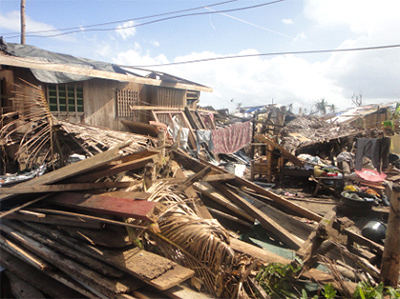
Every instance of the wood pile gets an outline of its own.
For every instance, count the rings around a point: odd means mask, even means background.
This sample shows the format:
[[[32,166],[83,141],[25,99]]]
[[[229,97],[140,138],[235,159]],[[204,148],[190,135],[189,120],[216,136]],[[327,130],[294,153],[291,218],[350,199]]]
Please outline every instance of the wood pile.
[[[196,160],[179,150],[168,147],[165,156],[156,148],[148,146],[144,139],[132,142],[129,133],[123,139],[107,139],[117,136],[104,130],[82,130],[79,126],[65,124],[61,125],[81,148],[91,152],[87,159],[60,168],[28,181],[9,187],[0,188],[1,217],[1,264],[5,269],[13,290],[39,292],[45,296],[57,298],[161,298],[254,297],[262,292],[255,279],[259,267],[274,262],[289,264],[296,262],[241,241],[228,228],[224,228],[213,216],[250,226],[257,220],[267,232],[304,260],[301,278],[323,284],[331,283],[343,294],[348,296],[352,294],[358,281],[379,282],[379,271],[372,263],[383,254],[383,246],[363,237],[344,227],[336,218],[335,210],[323,216],[301,207],[285,198],[202,160]],[[336,270],[328,273],[312,268],[317,260]],[[208,200],[216,203],[221,209],[213,209],[204,205]],[[354,243],[362,245],[364,249],[355,249]]]

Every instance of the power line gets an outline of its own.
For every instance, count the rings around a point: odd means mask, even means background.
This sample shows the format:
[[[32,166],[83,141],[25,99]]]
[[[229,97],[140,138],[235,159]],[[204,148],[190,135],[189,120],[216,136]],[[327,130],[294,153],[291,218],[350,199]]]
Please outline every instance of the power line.
[[[135,25],[118,28],[106,28],[92,29],[84,30],[78,29],[80,30],[74,30],[55,34],[47,35],[42,35],[26,34],[27,37],[39,37],[44,38],[55,37],[69,34],[86,32],[113,31],[124,30],[126,29],[139,27],[168,20],[190,16],[205,15],[221,13],[246,10],[257,8],[274,4],[285,1],[286,0],[275,0],[277,1],[268,2],[260,4],[249,6],[238,8],[224,10],[207,12],[194,13],[168,17],[155,20]],[[19,35],[8,37],[11,38],[18,37]]]
[[[145,19],[163,16],[172,14],[185,12],[195,10],[202,9],[205,7],[203,6],[199,6],[201,7],[197,7],[186,9],[169,12],[158,14],[135,18],[109,22],[94,24],[83,26],[79,26],[67,28],[49,30],[35,31],[31,31],[27,34],[49,33],[53,32],[57,32],[71,30],[80,30],[85,28],[89,28],[107,25],[109,25],[127,22],[131,21],[135,21]],[[227,4],[233,2],[240,1],[238,0],[228,0],[230,1],[226,1],[208,5],[208,7],[212,7]],[[9,37],[16,37],[20,35],[15,32],[13,33],[8,33],[0,34],[0,35],[4,36],[15,35]]]
[[[314,54],[325,53],[346,52],[359,51],[374,50],[385,49],[396,48],[400,47],[400,44],[393,44],[395,45],[376,46],[356,48],[336,49],[315,50],[299,51],[276,52],[268,53],[254,54],[240,55],[220,57],[210,58],[201,59],[188,61],[171,63],[164,64],[146,65],[132,66],[118,65],[121,67],[130,68],[141,68],[156,67],[186,64],[203,62],[220,60],[229,59],[240,58],[257,57],[268,56],[287,55]]]

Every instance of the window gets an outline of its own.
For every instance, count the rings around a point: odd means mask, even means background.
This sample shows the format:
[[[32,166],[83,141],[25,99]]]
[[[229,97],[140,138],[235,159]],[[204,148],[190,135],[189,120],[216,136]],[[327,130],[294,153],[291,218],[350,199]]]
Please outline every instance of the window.
[[[118,90],[117,93],[117,117],[133,117],[137,116],[137,110],[135,115],[135,111],[130,107],[133,106],[138,105],[139,101],[139,95],[138,91],[132,90]]]
[[[55,112],[84,112],[83,103],[83,87],[72,84],[59,84],[57,85],[48,85],[48,99],[50,111]]]

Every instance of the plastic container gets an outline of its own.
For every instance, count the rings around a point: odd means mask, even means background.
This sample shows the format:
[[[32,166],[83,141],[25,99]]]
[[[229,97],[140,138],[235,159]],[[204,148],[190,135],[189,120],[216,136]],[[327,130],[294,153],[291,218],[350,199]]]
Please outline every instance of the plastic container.
[[[343,191],[341,194],[341,199],[344,204],[350,207],[357,208],[370,209],[374,204],[377,199],[374,195],[366,194],[368,193],[361,192]]]

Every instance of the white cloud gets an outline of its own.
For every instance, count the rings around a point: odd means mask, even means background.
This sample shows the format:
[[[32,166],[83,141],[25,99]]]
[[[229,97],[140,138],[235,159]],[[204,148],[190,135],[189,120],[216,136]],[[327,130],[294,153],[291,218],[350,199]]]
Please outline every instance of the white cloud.
[[[150,44],[156,47],[159,47],[160,45],[161,44],[157,41],[151,41]]]
[[[316,101],[324,98],[329,104],[333,104],[340,109],[352,107],[351,95],[362,93],[364,104],[400,101],[400,49],[359,51],[308,56],[290,55],[230,59],[168,66],[168,67],[151,67],[213,88],[213,93],[201,92],[200,105],[204,106],[211,105],[215,108],[228,108],[232,110],[239,102],[244,106],[269,104],[273,102],[285,105],[293,103],[295,113],[299,107],[310,109]],[[302,40],[317,32],[322,37],[329,38],[332,33],[352,38],[341,40],[336,48],[350,48],[399,43],[400,21],[396,14],[400,10],[393,9],[396,1],[344,0],[305,0],[304,14],[311,20],[310,31],[306,28],[296,36],[296,40]],[[118,63],[129,65],[150,65],[163,63],[187,61],[219,57],[223,55],[211,51],[197,52],[177,57],[170,61],[163,55],[152,57],[149,52],[143,53],[141,48],[117,54]],[[231,56],[249,54],[257,54],[258,50],[249,49],[236,53],[225,54]]]
[[[295,41],[301,41],[306,39],[307,37],[305,33],[303,32],[299,33],[295,38]]]
[[[121,36],[124,40],[135,35],[136,33],[135,22],[133,21],[128,21],[120,25],[118,25],[116,29],[116,33]]]
[[[123,65],[134,66],[149,65],[158,64],[162,64],[169,63],[167,59],[164,55],[160,55],[156,57],[155,58],[151,57],[149,53],[147,53],[143,55],[139,50],[140,49],[132,49],[130,50],[118,53],[116,57],[113,59],[115,63]],[[138,44],[135,46],[139,46]]]
[[[12,11],[5,14],[0,14],[0,28],[11,30],[16,32],[20,32],[20,12],[18,11]],[[26,15],[25,19],[26,23],[26,32],[28,33],[31,31],[40,31],[55,30],[56,28],[51,25],[33,20],[33,19]]]
[[[290,25],[294,24],[294,21],[291,19],[282,19],[282,22],[286,25]]]

